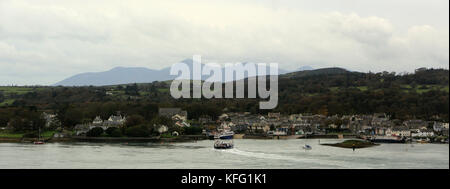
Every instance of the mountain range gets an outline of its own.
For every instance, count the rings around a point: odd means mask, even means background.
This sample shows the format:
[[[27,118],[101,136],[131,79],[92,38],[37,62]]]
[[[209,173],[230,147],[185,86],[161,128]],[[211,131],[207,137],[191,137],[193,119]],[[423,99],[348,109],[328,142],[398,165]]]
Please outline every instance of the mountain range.
[[[156,81],[160,81],[173,80],[179,76],[174,75],[170,75],[170,67],[165,68],[158,70],[141,67],[116,67],[110,70],[102,72],[90,72],[78,74],[70,77],[54,84],[53,86],[103,86],[124,84],[135,83],[150,83]],[[295,70],[290,71],[282,69],[278,69],[278,74],[280,75],[298,71],[313,70],[313,68],[309,66],[303,66]],[[192,59],[186,59],[180,62],[188,65],[189,69],[193,71],[193,63]],[[208,75],[202,75],[202,80],[205,80],[211,76]],[[225,78],[225,74],[222,74],[222,81],[229,81]],[[234,80],[244,79],[244,78],[235,77]],[[225,73],[225,68],[221,68],[222,73]],[[207,65],[202,64],[202,69]],[[270,73],[267,68],[266,73],[268,74]],[[244,77],[251,77],[251,75],[247,75]],[[191,79],[192,77],[192,71],[191,72]]]

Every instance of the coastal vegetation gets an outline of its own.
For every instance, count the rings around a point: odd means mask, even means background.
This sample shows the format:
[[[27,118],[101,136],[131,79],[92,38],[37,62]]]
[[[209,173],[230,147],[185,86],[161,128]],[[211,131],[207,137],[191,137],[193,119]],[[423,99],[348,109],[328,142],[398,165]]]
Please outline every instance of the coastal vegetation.
[[[449,118],[449,71],[444,69],[418,69],[415,73],[405,74],[399,74],[386,72],[370,73],[351,72],[338,68],[329,68],[310,71],[303,71],[286,74],[279,77],[279,100],[278,107],[272,110],[262,110],[258,108],[260,99],[173,99],[169,93],[170,81],[97,87],[93,86],[77,87],[49,86],[37,86],[23,87],[8,86],[0,87],[0,127],[10,127],[16,134],[10,133],[1,135],[18,136],[44,127],[45,121],[41,116],[44,111],[56,115],[64,129],[72,130],[76,125],[92,121],[98,114],[103,120],[119,112],[127,117],[127,124],[118,131],[110,131],[101,134],[109,136],[149,136],[157,133],[152,126],[161,124],[169,126],[169,133],[176,131],[181,134],[193,134],[201,132],[200,127],[185,129],[174,126],[171,119],[158,116],[158,109],[162,107],[178,107],[188,112],[188,120],[193,120],[192,125],[199,125],[194,121],[203,116],[207,116],[215,119],[224,112],[249,112],[253,114],[266,114],[271,111],[286,114],[293,114],[306,112],[328,116],[335,115],[369,114],[383,112],[398,120],[417,119],[448,122]],[[43,132],[55,130],[55,127],[49,126]],[[346,132],[341,130],[329,132]]]
[[[363,148],[370,147],[378,145],[378,144],[373,143],[368,141],[362,140],[346,140],[344,141],[339,143],[331,144],[320,144],[322,145],[338,147],[345,148]]]

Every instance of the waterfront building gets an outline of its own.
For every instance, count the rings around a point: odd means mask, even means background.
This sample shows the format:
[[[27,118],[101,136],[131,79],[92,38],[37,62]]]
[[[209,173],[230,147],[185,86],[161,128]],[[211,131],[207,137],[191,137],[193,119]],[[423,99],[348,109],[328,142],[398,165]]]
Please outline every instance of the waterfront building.
[[[416,131],[411,133],[411,136],[414,137],[431,137],[435,136],[434,132],[432,130],[426,129],[417,129]]]
[[[387,136],[395,136],[406,137],[410,137],[411,135],[411,131],[408,129],[394,128],[389,131],[389,129],[386,133]]]
[[[96,117],[93,121],[92,123],[96,125],[100,125],[104,122],[103,121],[100,116],[96,116]]]

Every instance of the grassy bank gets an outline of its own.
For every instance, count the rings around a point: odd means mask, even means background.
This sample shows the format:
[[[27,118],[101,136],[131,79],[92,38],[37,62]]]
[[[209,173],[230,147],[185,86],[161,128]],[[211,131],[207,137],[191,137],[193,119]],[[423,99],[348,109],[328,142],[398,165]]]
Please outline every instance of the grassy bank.
[[[0,131],[0,137],[5,138],[23,138],[24,136],[27,132],[20,132],[4,131]],[[41,133],[41,137],[44,138],[49,138],[53,136],[55,132],[56,131],[45,131]]]
[[[17,133],[6,131],[0,131],[0,137],[5,138],[22,138],[24,133]]]

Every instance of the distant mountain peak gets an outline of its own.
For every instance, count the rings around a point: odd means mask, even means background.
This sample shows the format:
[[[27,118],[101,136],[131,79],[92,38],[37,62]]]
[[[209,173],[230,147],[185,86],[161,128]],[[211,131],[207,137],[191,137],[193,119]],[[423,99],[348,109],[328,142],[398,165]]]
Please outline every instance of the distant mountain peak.
[[[175,78],[169,74],[167,70],[154,70],[142,67],[122,67],[118,66],[120,67],[115,67],[110,70],[102,72],[94,72],[78,74],[63,80],[53,85],[60,86],[58,85],[67,86],[87,86],[91,85],[96,86],[117,85],[119,84],[140,83],[148,83],[159,80],[169,80]]]
[[[117,66],[107,71],[101,72],[88,72],[75,75],[61,81],[53,85],[56,86],[91,86],[89,85],[98,86],[117,85],[121,84],[140,83],[150,83],[156,81],[162,81],[173,80],[179,76],[170,75],[171,67],[167,67],[160,70],[156,70],[150,69],[143,67],[129,67]],[[179,62],[187,64],[191,72],[193,69],[193,60],[188,58]],[[278,70],[278,75],[281,75],[292,72],[280,68]],[[313,70],[313,68],[309,66],[303,66],[298,69],[301,70]],[[202,81],[208,78],[211,76],[206,75],[202,75]],[[239,80],[245,78],[234,78],[234,80]],[[222,68],[222,73],[225,73],[224,68]],[[225,77],[221,80],[226,82]],[[202,64],[202,68],[207,65]],[[242,63],[246,65],[246,62]],[[270,73],[267,70],[266,73]],[[192,77],[192,71],[191,73],[191,79]]]

